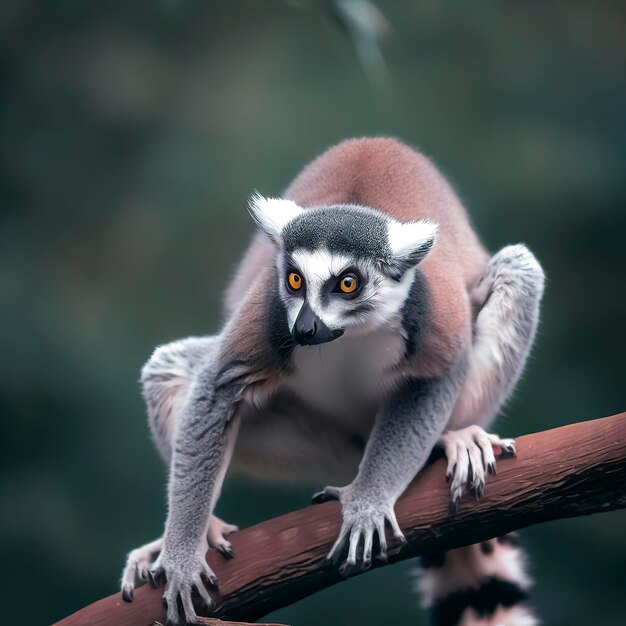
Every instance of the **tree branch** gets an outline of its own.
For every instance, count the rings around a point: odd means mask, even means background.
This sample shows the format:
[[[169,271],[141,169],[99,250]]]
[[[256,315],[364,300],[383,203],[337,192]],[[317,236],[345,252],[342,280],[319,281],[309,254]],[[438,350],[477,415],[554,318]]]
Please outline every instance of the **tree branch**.
[[[397,518],[407,537],[408,544],[390,547],[389,563],[424,554],[443,551],[489,539],[517,529],[551,520],[595,513],[626,507],[626,412],[611,417],[575,424],[517,438],[517,457],[498,460],[498,475],[488,481],[484,497],[478,502],[466,495],[459,511],[453,514],[448,512],[449,487],[444,480],[445,468],[440,460],[425,468],[407,490],[396,505]],[[254,620],[343,580],[336,568],[324,559],[340,531],[340,504],[331,502],[292,512],[238,532],[231,536],[236,558],[227,562],[215,551],[209,551],[208,560],[220,580],[217,615],[224,619]],[[59,622],[56,626],[87,624],[94,626],[146,626],[156,621],[166,623],[161,600],[162,590],[154,590],[146,585],[136,591],[133,603],[123,603],[120,592],[100,600]],[[385,566],[377,561],[372,567]]]

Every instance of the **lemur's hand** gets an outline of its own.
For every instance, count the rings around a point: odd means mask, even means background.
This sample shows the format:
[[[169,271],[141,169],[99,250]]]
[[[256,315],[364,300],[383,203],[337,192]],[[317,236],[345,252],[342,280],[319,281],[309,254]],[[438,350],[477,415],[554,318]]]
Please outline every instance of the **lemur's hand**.
[[[206,562],[203,554],[199,554],[191,558],[177,558],[169,553],[164,549],[158,558],[151,573],[156,582],[165,577],[166,583],[163,599],[167,610],[167,626],[197,621],[197,616],[192,599],[192,595],[195,591],[209,612],[215,604],[206,587],[218,588],[217,578]],[[179,614],[179,597],[181,602],[183,615]]]
[[[385,522],[389,523],[394,537],[402,542],[406,541],[397,521],[394,510],[394,503],[370,496],[356,489],[351,485],[342,488],[334,487],[328,487],[313,496],[313,504],[325,502],[331,500],[339,500],[342,505],[342,525],[338,538],[327,556],[328,560],[337,560],[342,551],[342,547],[349,535],[349,546],[347,558],[341,569],[343,574],[349,575],[351,571],[357,568],[366,569],[371,566],[374,533],[378,535],[379,547],[377,558],[385,560],[387,556],[387,545],[385,531]],[[362,551],[358,549],[362,540]]]

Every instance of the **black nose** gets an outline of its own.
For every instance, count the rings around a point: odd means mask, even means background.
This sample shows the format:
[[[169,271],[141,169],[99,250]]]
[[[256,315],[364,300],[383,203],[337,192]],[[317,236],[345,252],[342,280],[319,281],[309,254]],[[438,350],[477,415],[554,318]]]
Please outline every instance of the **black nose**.
[[[306,339],[311,339],[316,335],[317,331],[317,323],[314,319],[311,327],[307,328],[307,324],[301,324],[298,330],[299,334]]]
[[[344,331],[339,329],[332,332],[319,317],[317,317],[306,301],[302,307],[299,313],[293,328],[293,336],[296,342],[301,345],[316,345],[328,342],[342,335]]]

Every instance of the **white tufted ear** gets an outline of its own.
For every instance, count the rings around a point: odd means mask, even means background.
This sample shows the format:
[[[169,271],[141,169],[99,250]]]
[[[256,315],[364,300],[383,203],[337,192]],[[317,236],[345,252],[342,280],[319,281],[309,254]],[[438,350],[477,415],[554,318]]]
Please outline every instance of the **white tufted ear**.
[[[282,230],[285,225],[303,212],[303,209],[291,200],[276,198],[265,198],[256,191],[250,198],[248,206],[250,214],[258,226],[277,244],[280,242],[280,235]]]
[[[428,220],[421,220],[413,222],[403,223],[391,219],[388,229],[388,239],[392,252],[392,265],[398,274],[402,274],[408,269],[417,265],[426,255],[434,244],[438,225]]]

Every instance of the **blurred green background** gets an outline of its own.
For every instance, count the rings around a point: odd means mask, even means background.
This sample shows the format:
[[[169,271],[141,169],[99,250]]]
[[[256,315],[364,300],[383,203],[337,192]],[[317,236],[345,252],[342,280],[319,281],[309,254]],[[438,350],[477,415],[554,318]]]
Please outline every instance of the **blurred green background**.
[[[368,4],[346,1],[155,1],[5,0],[0,4],[3,174],[0,232],[0,324],[3,330],[0,387],[0,570],[4,623],[47,624],[116,589],[126,551],[160,534],[165,516],[165,472],[149,438],[137,382],[139,369],[155,345],[181,336],[216,332],[220,324],[221,294],[254,229],[243,206],[252,189],[277,195],[305,163],[328,146],[351,135],[396,134],[430,155],[457,187],[487,245],[494,250],[510,242],[525,241],[544,263],[548,278],[543,321],[527,374],[496,429],[507,436],[626,411],[626,5],[622,2],[376,2],[389,24]],[[538,583],[533,597],[547,625],[623,625],[626,552],[626,514],[620,512],[539,526],[524,532]],[[273,619],[297,626],[320,624],[425,624],[411,590],[411,565],[406,563],[354,579],[274,614]],[[242,527],[306,504],[313,487],[281,489],[233,479],[227,485],[217,513]]]

